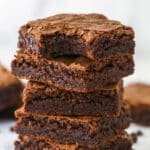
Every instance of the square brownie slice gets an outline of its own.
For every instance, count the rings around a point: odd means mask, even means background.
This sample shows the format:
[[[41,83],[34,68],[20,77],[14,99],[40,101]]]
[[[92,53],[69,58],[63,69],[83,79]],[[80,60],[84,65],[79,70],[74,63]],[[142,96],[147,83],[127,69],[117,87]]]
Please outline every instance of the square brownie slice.
[[[78,143],[74,144],[62,144],[52,141],[43,139],[39,139],[34,137],[34,138],[30,136],[21,136],[19,140],[15,142],[15,150],[23,150],[21,149],[30,150],[123,150],[132,150],[132,141],[133,143],[132,137],[125,132],[123,132],[113,136],[109,136],[103,139],[100,145],[96,145],[84,146],[79,145]]]
[[[29,113],[24,112],[23,108],[19,109],[16,113],[16,118],[17,116],[18,120],[14,128],[14,129],[17,133],[21,135],[34,136],[38,138],[50,139],[57,142],[61,144],[74,144],[78,143],[79,145],[86,146],[94,144],[94,145],[98,145],[103,139],[106,136],[116,135],[116,134],[129,126],[131,120],[130,115],[129,109],[127,105],[121,105],[120,108],[117,113],[115,113],[111,115],[96,117],[81,117],[69,116],[71,117],[57,116],[37,115]]]
[[[126,26],[117,21],[110,20],[103,15],[99,14],[59,14],[57,15],[48,17],[48,18],[41,19],[29,22],[21,27],[19,31],[19,38],[18,47],[24,51],[28,51],[32,54],[33,53],[40,57],[44,57],[48,59],[61,56],[74,55],[84,56],[93,60],[98,60],[105,57],[118,53],[127,53],[134,54],[134,48],[135,44],[133,38],[134,40],[134,33],[131,27]]]
[[[23,93],[24,111],[36,114],[49,115],[57,115],[64,116],[68,115],[83,116],[97,116],[107,114],[111,114],[117,111],[118,111],[119,104],[121,99],[122,99],[123,88],[122,83],[123,85],[123,81],[119,81],[119,82],[108,89],[102,89],[92,92],[85,93],[70,91],[63,90],[56,87],[32,81],[29,81],[26,86]]]
[[[16,56],[16,57],[12,62],[12,70],[13,74],[21,78],[25,78],[26,79],[41,82],[50,85],[52,85],[59,88],[71,91],[84,92],[88,92],[97,90],[102,89],[106,89],[108,85],[109,86],[117,82],[122,78],[129,75],[133,73],[134,69],[134,65],[133,56],[131,55],[126,54],[122,55],[113,55],[113,56],[106,59],[103,59],[99,61],[93,61],[88,59],[84,57],[62,57],[49,60],[44,58],[40,58],[32,54],[32,55],[26,52],[19,51]]]
[[[125,88],[124,96],[125,100],[130,106],[131,107],[132,121],[138,124],[146,126],[150,126],[150,86],[149,84],[141,83],[136,82],[138,83],[133,83],[129,85],[126,87]]]
[[[23,86],[21,82],[8,71],[5,67],[0,64],[0,111],[2,111],[7,108],[10,107],[12,107],[14,105],[19,105],[17,104],[21,102],[21,95],[23,88]]]

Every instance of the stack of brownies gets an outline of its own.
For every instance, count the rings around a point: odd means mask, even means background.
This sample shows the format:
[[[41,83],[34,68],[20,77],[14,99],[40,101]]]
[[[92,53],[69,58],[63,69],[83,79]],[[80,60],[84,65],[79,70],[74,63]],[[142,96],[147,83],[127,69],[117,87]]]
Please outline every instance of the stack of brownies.
[[[16,111],[16,116],[18,120],[15,126],[15,130],[19,135],[19,139],[15,144],[15,150],[21,150],[23,149],[28,150],[130,150],[132,146],[132,138],[123,130],[130,125],[130,114],[128,106],[122,101],[123,89],[123,83],[122,78],[133,73],[134,69],[134,63],[133,59],[134,49],[134,33],[132,28],[123,25],[119,22],[107,19],[105,16],[97,14],[61,14],[50,17],[30,22],[20,28],[19,35],[19,50],[12,63],[12,71],[16,76],[29,80],[23,94],[23,107]]]

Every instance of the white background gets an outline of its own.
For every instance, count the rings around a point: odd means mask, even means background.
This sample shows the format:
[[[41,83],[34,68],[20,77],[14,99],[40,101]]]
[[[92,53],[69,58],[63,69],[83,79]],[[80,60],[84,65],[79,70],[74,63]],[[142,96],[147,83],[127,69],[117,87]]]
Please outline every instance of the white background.
[[[150,49],[149,51],[150,43],[150,0],[0,0],[0,61],[8,68],[10,68],[10,63],[16,50],[17,40],[17,36],[18,36],[17,32],[20,25],[25,24],[27,21],[48,16],[58,13],[65,13],[69,12],[74,13],[89,13],[91,12],[102,13],[109,17],[109,18],[119,20],[125,24],[132,26],[134,28],[136,35],[136,50],[135,61],[136,63],[135,74],[125,80],[126,84],[130,82],[137,81],[142,81],[150,83]],[[8,134],[8,128],[9,124],[1,121],[0,124],[0,150],[10,150],[14,148],[10,147],[6,149],[9,144],[11,146],[15,136],[11,134]],[[150,137],[145,135],[142,140],[136,148],[138,150],[149,150],[150,144],[148,141]],[[149,134],[149,129],[146,129],[146,134]],[[137,129],[134,125],[132,129]],[[4,144],[5,148],[1,145]],[[146,147],[141,147],[141,145],[144,146]]]

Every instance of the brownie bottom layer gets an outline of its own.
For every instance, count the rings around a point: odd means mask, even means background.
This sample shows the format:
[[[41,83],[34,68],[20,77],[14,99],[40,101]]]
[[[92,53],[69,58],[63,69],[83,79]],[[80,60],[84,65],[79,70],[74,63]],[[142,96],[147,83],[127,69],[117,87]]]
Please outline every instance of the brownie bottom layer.
[[[15,144],[15,150],[50,150],[131,150],[132,148],[132,140],[131,136],[130,136],[125,133],[117,135],[113,136],[115,137],[110,137],[105,140],[99,145],[91,145],[87,147],[88,146],[81,146],[77,144],[61,144],[54,142],[41,139],[37,139],[26,136],[20,137],[20,141],[16,141]]]
[[[49,116],[37,115],[29,114],[22,111],[24,110],[18,110],[16,113],[18,120],[14,129],[19,134],[30,136],[31,135],[41,138],[48,139],[59,142],[59,143],[68,144],[73,144],[77,143],[81,145],[86,145],[99,144],[104,137],[107,136],[114,135],[128,127],[130,123],[130,114],[125,106],[122,106],[117,113],[111,115],[107,115],[100,117],[77,117]]]

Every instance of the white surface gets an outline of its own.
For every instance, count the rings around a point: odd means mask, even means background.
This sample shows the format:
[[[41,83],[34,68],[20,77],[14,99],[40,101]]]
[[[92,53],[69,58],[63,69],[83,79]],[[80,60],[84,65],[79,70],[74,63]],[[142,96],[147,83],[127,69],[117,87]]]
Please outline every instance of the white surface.
[[[14,149],[14,145],[13,144],[16,139],[17,139],[17,135],[14,133],[10,131],[10,129],[14,124],[14,122],[12,121],[4,120],[0,120],[0,150],[12,150]],[[149,141],[150,133],[150,128],[148,128],[140,126],[134,124],[133,123],[129,129],[128,128],[129,133],[135,132],[140,130],[141,132],[142,130],[143,135],[138,138],[138,142],[135,144],[134,144],[133,148],[136,150],[149,150],[150,148],[150,139]]]
[[[13,127],[14,123],[14,121],[4,120],[0,120],[0,150],[13,150],[14,148],[14,142],[16,138],[17,140],[17,135],[14,133],[10,131],[11,127]]]

